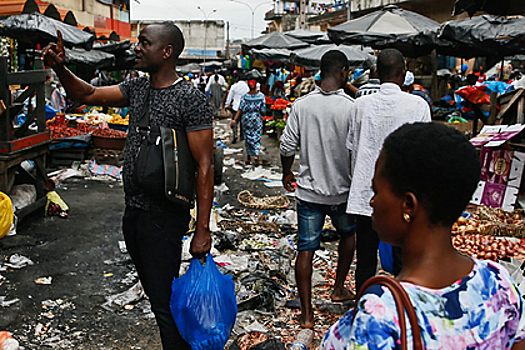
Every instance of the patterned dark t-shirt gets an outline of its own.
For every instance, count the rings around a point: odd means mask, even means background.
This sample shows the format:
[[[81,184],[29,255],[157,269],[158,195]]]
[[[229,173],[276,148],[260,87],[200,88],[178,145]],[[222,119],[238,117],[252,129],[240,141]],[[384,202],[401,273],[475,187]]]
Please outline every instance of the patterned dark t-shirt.
[[[167,212],[181,209],[168,200],[159,200],[141,192],[140,188],[135,185],[133,180],[135,163],[138,155],[140,143],[140,136],[136,128],[142,115],[147,89],[150,88],[149,99],[149,120],[151,126],[162,126],[189,132],[213,128],[213,115],[212,110],[204,94],[199,91],[184,79],[180,79],[172,85],[164,88],[151,88],[148,75],[122,82],[119,86],[122,93],[130,101],[130,125],[127,138],[123,176],[126,205],[145,210],[160,211]]]

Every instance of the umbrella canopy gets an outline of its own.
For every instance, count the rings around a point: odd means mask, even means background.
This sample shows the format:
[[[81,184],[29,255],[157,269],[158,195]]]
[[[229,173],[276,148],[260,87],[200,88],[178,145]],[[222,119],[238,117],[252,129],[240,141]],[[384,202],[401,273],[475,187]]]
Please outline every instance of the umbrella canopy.
[[[338,50],[343,52],[347,56],[348,60],[349,66],[353,68],[361,66],[367,67],[375,63],[376,57],[364,52],[358,47],[354,47],[342,45],[340,46],[333,44],[329,44],[327,45],[322,45],[314,46],[305,49],[299,50],[292,54],[292,60],[294,64],[314,69],[318,69],[320,66],[320,62],[323,55],[330,50]]]
[[[508,18],[489,15],[484,15],[457,21],[449,21],[440,26],[437,38],[447,43],[445,46],[438,49],[440,53],[448,54],[453,56],[466,58],[477,57],[484,57],[499,58],[519,54],[525,54],[525,18]]]
[[[453,12],[453,17],[466,11],[471,18],[477,11],[484,11],[490,14],[497,15],[516,15],[525,13],[525,9],[523,5],[523,0],[503,0],[505,1],[497,0],[456,0]]]
[[[314,44],[317,45],[332,44],[333,42],[330,38],[328,34],[326,32],[323,36],[317,39],[316,40]]]
[[[292,51],[285,49],[252,49],[250,52],[256,59],[264,61],[279,61],[288,62]]]
[[[318,39],[320,39],[326,35],[326,33],[321,31],[317,31],[304,29],[298,29],[296,30],[290,31],[283,33],[286,35],[291,37],[305,42],[311,44],[315,44]]]
[[[126,40],[122,41],[113,43],[104,43],[98,42],[94,43],[93,48],[94,49],[102,51],[109,53],[114,53],[120,51],[125,51],[131,49],[131,45],[130,40]]]
[[[379,41],[383,44],[401,37],[412,36],[426,30],[432,30],[439,27],[439,23],[419,14],[410,11],[404,10],[394,5],[389,5],[380,10],[328,29],[328,34],[333,41],[338,44],[342,43],[352,45],[363,45],[375,47],[374,44]]]
[[[82,45],[87,48],[91,47],[95,39],[95,35],[83,31],[77,28],[38,13],[11,15],[0,20],[0,35],[12,37],[26,43],[47,45],[50,42],[57,41],[57,30],[61,30],[65,46],[71,46]]]
[[[177,67],[177,71],[179,71],[184,74],[192,72],[198,72],[200,71],[200,67],[199,64],[195,63],[188,63],[188,64]]]
[[[115,56],[112,54],[97,50],[86,50],[78,48],[68,49],[66,47],[66,64],[82,64],[100,68],[105,68],[111,66],[115,61]]]
[[[267,34],[249,41],[242,45],[243,52],[247,52],[252,49],[286,49],[290,50],[307,47],[309,45],[302,41],[283,34],[279,32],[271,32],[273,33]]]

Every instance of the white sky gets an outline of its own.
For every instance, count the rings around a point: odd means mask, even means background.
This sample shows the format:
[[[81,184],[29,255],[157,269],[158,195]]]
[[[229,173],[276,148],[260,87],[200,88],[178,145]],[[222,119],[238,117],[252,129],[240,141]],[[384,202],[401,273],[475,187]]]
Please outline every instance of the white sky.
[[[188,0],[139,0],[140,4],[133,0],[131,0],[131,20],[154,20],[205,19],[204,15],[196,6],[200,6],[209,19],[222,19],[230,22],[230,40],[241,39],[251,39],[251,33],[252,10],[247,6],[230,0],[198,0],[194,1]],[[265,30],[267,23],[264,19],[265,13],[273,8],[273,2],[268,0],[242,0],[246,3],[255,11],[254,20],[254,37],[260,36],[261,31]],[[215,9],[216,13],[210,13]]]

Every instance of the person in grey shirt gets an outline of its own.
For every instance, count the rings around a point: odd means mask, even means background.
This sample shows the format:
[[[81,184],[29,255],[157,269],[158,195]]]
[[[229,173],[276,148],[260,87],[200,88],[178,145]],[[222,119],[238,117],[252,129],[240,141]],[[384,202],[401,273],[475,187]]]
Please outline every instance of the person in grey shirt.
[[[299,148],[300,163],[296,194],[298,221],[298,241],[297,248],[299,252],[295,265],[295,270],[301,305],[301,313],[300,323],[302,327],[313,328],[314,319],[311,303],[311,280],[313,255],[320,247],[320,237],[324,224],[326,215],[330,216],[333,224],[341,237],[338,249],[338,265],[335,284],[331,297],[332,301],[342,301],[354,298],[354,294],[345,288],[344,284],[354,255],[355,243],[355,216],[344,213],[351,182],[350,171],[350,152],[344,147],[350,124],[350,119],[354,109],[354,100],[343,92],[348,78],[348,61],[345,55],[336,49],[324,54],[321,60],[321,82],[311,93],[296,100],[292,106],[286,127],[280,141],[280,150],[283,169],[283,184],[286,190],[294,192],[295,177],[291,170],[296,150]]]

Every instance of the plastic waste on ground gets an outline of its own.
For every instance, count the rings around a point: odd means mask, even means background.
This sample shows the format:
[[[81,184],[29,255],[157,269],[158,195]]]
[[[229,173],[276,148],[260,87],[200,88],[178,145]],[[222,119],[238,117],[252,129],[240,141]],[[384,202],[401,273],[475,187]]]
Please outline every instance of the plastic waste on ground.
[[[191,261],[190,266],[184,275],[174,279],[172,286],[172,294],[170,306],[173,317],[182,336],[191,346],[193,350],[205,349],[210,350],[218,350],[223,349],[234,326],[237,312],[237,306],[235,294],[235,286],[231,276],[222,275],[218,269],[211,255],[209,253],[204,266],[195,258]]]
[[[45,210],[46,216],[58,216],[64,218],[68,218],[68,212],[69,208],[67,204],[61,198],[56,191],[49,191],[46,196],[47,196],[47,200]]]
[[[313,331],[310,329],[304,329],[299,332],[294,341],[295,342],[290,345],[289,350],[307,350],[313,339]]]
[[[10,193],[9,191],[9,196],[17,209],[21,209],[35,202],[37,198],[36,186],[29,184],[22,184],[20,185],[16,185],[12,187]]]
[[[11,228],[13,223],[14,217],[13,207],[11,200],[7,195],[0,191],[0,239],[7,235]]]
[[[0,331],[0,350],[18,350],[20,349],[19,344],[17,340],[13,339],[11,333],[7,331]]]

